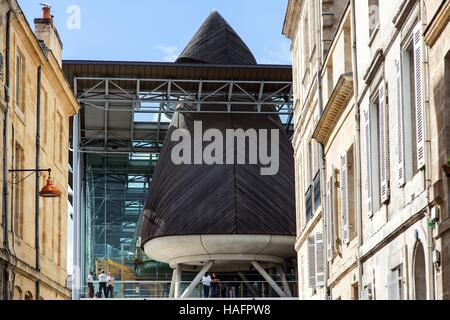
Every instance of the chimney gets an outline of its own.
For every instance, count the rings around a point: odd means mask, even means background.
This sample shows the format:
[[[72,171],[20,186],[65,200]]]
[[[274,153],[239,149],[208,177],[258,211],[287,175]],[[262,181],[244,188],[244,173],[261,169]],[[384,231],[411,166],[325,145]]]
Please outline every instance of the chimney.
[[[53,22],[53,17],[51,13],[51,6],[47,4],[42,4],[42,17],[34,19],[35,27],[35,34],[37,38],[41,43],[41,46],[43,46],[44,51],[51,51],[61,68],[62,66],[62,51],[63,45],[56,28]]]

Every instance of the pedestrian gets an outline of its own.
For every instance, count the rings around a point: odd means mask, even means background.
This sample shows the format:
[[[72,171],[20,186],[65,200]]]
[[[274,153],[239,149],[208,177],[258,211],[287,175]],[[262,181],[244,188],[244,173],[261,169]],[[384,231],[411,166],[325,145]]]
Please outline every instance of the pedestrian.
[[[211,277],[207,272],[202,278],[202,282],[203,288],[204,298],[209,298],[209,294],[211,285],[211,281],[212,281]]]
[[[88,294],[88,298],[94,298],[94,291],[95,293],[94,284],[94,276],[93,272],[90,272],[87,278]]]
[[[229,297],[232,298],[236,298],[236,293],[238,285],[238,282],[236,278],[234,278],[232,282],[230,284],[229,293]]]
[[[107,298],[107,283],[108,279],[107,275],[106,275],[104,270],[101,270],[101,272],[99,276],[98,275],[99,286],[99,290],[100,294],[103,292],[105,298]]]
[[[109,271],[107,279],[107,298],[113,298],[114,286],[114,278]]]
[[[220,297],[220,280],[215,273],[212,273],[211,279],[211,295],[213,298],[217,298]]]

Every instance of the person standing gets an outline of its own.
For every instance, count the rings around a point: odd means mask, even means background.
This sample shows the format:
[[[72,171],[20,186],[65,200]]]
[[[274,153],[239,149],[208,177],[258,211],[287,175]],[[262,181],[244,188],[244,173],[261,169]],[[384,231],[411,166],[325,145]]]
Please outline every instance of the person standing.
[[[211,280],[212,278],[211,285],[211,295],[213,298],[217,298],[220,297],[220,284],[219,282],[220,280],[215,273],[212,273]]]
[[[211,285],[211,281],[212,281],[211,277],[207,272],[202,278],[202,282],[203,288],[204,298],[209,298],[209,294]]]
[[[107,279],[107,293],[106,297],[109,298],[113,298],[114,284],[114,278],[109,271]]]
[[[87,278],[88,296],[88,298],[94,298],[94,290],[95,292],[94,285],[94,276],[93,272],[90,272]]]
[[[102,290],[105,298],[107,298],[107,285],[108,279],[107,275],[106,275],[104,270],[101,270],[101,272],[99,276],[98,275],[99,287],[99,291],[101,295]]]

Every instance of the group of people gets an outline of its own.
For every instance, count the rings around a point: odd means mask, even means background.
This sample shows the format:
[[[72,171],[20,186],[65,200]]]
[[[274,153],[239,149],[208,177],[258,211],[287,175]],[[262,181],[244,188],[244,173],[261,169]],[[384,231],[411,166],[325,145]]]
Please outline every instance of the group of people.
[[[203,293],[204,298],[219,298],[223,297],[232,298],[236,298],[239,293],[239,283],[236,278],[233,278],[233,281],[228,282],[227,285],[220,282],[220,280],[215,273],[211,274],[207,273],[202,277]]]
[[[88,293],[88,298],[113,298],[114,286],[114,278],[110,273],[106,274],[104,270],[101,270],[100,274],[98,275],[98,279],[99,287],[97,292],[95,292],[94,281],[94,273],[90,272],[87,279]]]

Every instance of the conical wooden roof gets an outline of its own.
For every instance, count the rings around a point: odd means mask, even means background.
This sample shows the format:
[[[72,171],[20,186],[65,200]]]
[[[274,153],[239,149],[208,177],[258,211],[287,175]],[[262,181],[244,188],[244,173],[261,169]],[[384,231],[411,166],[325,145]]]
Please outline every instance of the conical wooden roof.
[[[251,51],[239,36],[220,14],[216,11],[212,11],[206,20],[199,29],[176,61],[178,63],[197,63],[220,64],[255,65],[257,63]]]

